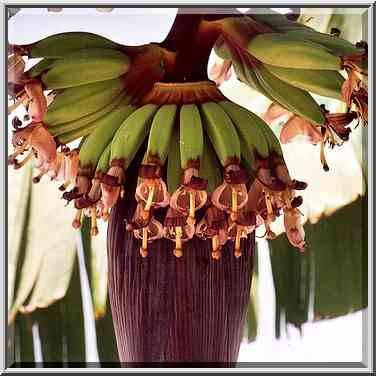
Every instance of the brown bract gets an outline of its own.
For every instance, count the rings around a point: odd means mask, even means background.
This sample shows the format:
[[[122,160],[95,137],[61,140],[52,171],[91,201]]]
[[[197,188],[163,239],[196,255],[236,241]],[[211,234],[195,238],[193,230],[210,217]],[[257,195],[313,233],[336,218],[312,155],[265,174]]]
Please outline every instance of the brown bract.
[[[218,102],[225,99],[224,95],[218,90],[215,84],[209,81],[199,81],[201,82],[181,83],[163,83],[159,82],[155,84],[152,90],[141,99],[141,104],[153,103],[154,104],[177,104],[202,103],[210,101]]]

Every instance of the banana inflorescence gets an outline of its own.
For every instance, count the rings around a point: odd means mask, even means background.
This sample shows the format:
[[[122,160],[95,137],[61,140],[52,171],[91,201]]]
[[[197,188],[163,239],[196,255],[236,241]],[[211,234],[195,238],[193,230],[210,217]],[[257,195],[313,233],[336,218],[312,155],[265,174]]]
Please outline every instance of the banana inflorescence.
[[[288,238],[293,245],[304,251],[304,231],[300,223],[301,214],[298,208],[303,199],[294,192],[306,188],[306,183],[291,179],[284,160],[280,143],[266,122],[251,112],[227,99],[211,81],[169,82],[177,54],[154,43],[135,47],[122,46],[98,35],[80,32],[53,35],[31,45],[12,46],[8,70],[10,95],[15,102],[12,109],[24,103],[32,122],[24,127],[18,118],[13,119],[14,131],[12,142],[16,151],[7,160],[17,169],[32,159],[38,172],[32,181],[37,182],[45,175],[62,183],[60,189],[68,203],[72,201],[77,211],[72,224],[76,228],[80,228],[83,215],[91,217],[91,235],[98,234],[97,219],[107,220],[113,207],[131,185],[127,182],[136,178],[126,172],[139,153],[143,153],[134,194],[137,205],[133,218],[125,225],[141,243],[140,254],[146,258],[150,243],[163,237],[174,242],[174,256],[183,256],[184,243],[196,236],[212,243],[212,259],[220,259],[223,244],[233,240],[235,257],[240,257],[242,239],[247,238],[257,226],[264,225],[269,238],[273,238],[272,223],[283,213]],[[214,47],[217,54],[232,64],[239,79],[302,121],[318,129],[323,141],[333,144],[348,139],[350,130],[347,125],[357,118],[367,119],[367,71],[364,61],[366,44],[355,46],[340,38],[320,33],[276,14],[250,16],[203,22],[203,30],[209,26],[219,32]],[[316,102],[310,93],[345,101],[351,110],[344,114],[331,114]],[[26,72],[23,56],[43,58]],[[78,147],[72,149],[67,144],[80,139]],[[166,214],[163,221],[155,214],[158,209]],[[339,71],[347,71],[348,79]]]

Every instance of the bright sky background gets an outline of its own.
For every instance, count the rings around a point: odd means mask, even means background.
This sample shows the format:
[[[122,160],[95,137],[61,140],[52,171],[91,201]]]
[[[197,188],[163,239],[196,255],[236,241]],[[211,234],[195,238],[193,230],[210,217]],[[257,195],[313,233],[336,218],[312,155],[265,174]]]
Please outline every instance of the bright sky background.
[[[268,250],[265,242],[261,242],[259,260],[259,296],[260,306],[262,310],[259,314],[259,333],[257,341],[251,344],[242,344],[238,361],[258,362],[362,362],[362,313],[360,312],[341,318],[313,324],[305,325],[302,338],[297,330],[291,327],[289,332],[290,338],[284,337],[278,341],[274,338],[274,320],[275,302]],[[154,9],[143,9],[139,8],[129,9],[116,9],[110,13],[101,13],[91,9],[66,9],[61,13],[49,13],[45,9],[24,9],[10,20],[8,30],[10,43],[28,43],[33,42],[51,34],[68,31],[86,31],[100,34],[120,43],[131,45],[162,41],[173,23],[176,12],[176,8]],[[95,337],[88,350],[94,356],[90,358],[95,360],[96,354]],[[40,350],[37,345],[36,354]],[[85,268],[82,262],[80,268]]]

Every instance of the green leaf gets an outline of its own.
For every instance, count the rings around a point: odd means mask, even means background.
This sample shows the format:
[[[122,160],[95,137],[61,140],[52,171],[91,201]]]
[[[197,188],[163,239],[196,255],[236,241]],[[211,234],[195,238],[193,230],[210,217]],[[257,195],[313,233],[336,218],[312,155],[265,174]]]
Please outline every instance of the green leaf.
[[[114,366],[114,363],[118,363],[119,361],[116,339],[114,331],[110,305],[108,301],[107,304],[106,315],[96,320],[96,329],[98,341],[98,352],[102,367]]]
[[[83,305],[81,291],[82,287],[81,286],[78,261],[78,257],[76,255],[70,283],[66,295],[62,301],[62,314],[64,333],[64,346],[66,346],[67,360],[69,363],[86,362],[85,345],[84,318],[83,315]]]
[[[32,315],[33,321],[38,324],[40,338],[42,351],[43,365],[46,366],[62,367],[66,359],[63,355],[63,341],[62,310],[62,301],[59,301],[49,307],[36,310]]]
[[[276,297],[276,334],[279,338],[281,320],[284,314],[286,323],[290,323],[300,328],[302,324],[308,321],[308,315],[310,304],[310,295],[313,294],[314,312],[314,320],[336,317],[365,308],[367,303],[367,199],[363,197],[339,210],[329,217],[322,219],[318,223],[305,226],[308,248],[305,254],[301,254],[289,244],[284,234],[269,243]]]
[[[309,260],[310,254],[303,255],[290,245],[284,233],[273,241],[269,242],[270,254],[276,298],[276,325],[275,330],[277,339],[281,334],[281,320],[284,316],[286,323],[290,323],[299,328],[308,320],[308,310],[310,287],[310,264]]]
[[[250,299],[247,312],[246,327],[246,338],[248,342],[252,342],[256,340],[258,327],[258,255],[258,247],[256,242],[254,262],[254,270],[252,276],[252,281],[251,288]]]
[[[34,353],[33,342],[32,325],[32,321],[30,315],[19,315],[15,321],[14,324],[15,340],[14,359],[16,367],[25,367],[27,362],[27,367],[34,367]]]

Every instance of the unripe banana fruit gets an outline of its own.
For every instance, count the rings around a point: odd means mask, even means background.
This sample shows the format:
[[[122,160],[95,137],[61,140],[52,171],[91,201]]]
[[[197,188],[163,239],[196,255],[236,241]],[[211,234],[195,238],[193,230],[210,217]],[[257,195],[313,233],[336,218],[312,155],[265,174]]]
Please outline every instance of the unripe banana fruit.
[[[47,89],[57,89],[78,86],[96,82],[108,80],[116,78],[126,73],[130,66],[130,59],[122,52],[117,50],[101,48],[93,48],[91,49],[85,49],[73,52],[56,61],[46,74],[42,75],[42,80]]]
[[[124,121],[135,109],[134,105],[130,105],[124,100],[117,108],[97,121],[97,125],[95,129],[87,138],[81,147],[79,155],[80,167],[87,168],[92,172],[93,172],[97,165],[99,159],[107,145],[110,143],[115,133]]]
[[[49,36],[41,40],[26,47],[28,47],[30,51],[30,57],[37,57],[54,58],[52,59],[60,58],[78,50],[92,48],[106,48],[113,49],[118,47],[119,45],[106,38],[96,34],[84,32],[67,32],[65,33],[61,33]]]
[[[180,114],[180,148],[181,168],[186,169],[193,166],[190,164],[198,164],[198,169],[203,152],[203,131],[199,109],[195,104],[185,104],[181,107]]]
[[[48,110],[43,119],[43,122],[49,126],[53,126],[75,120],[99,110],[111,102],[121,93],[124,88],[124,81],[120,78],[116,78],[116,79],[99,82],[66,89],[57,95],[54,100],[48,108]]]
[[[284,81],[298,88],[320,95],[337,99],[342,100],[341,90],[342,86],[345,81],[344,77],[338,72],[330,70],[319,70],[297,69],[286,68],[265,64],[266,68],[275,76]]]
[[[263,33],[252,38],[248,44],[247,49],[251,54],[264,63],[288,68],[303,69],[342,70],[342,63],[340,58],[330,53],[328,49],[318,44],[281,33]]]
[[[147,104],[138,109],[125,120],[114,136],[111,148],[111,161],[116,160],[121,160],[123,169],[126,170],[136,154],[137,151],[146,137],[149,131],[153,117],[159,106],[152,104]]]
[[[209,137],[212,143],[218,157],[223,167],[233,164],[238,164],[240,161],[240,143],[238,135],[234,126],[230,118],[222,108],[216,103],[212,102],[209,102],[201,104],[201,110],[203,117],[205,130]]]
[[[160,165],[164,165],[167,157],[170,145],[172,135],[174,127],[177,110],[177,107],[174,103],[169,105],[165,105],[158,109],[153,119],[149,136],[148,141],[148,145],[146,155],[146,163],[155,163]]]

